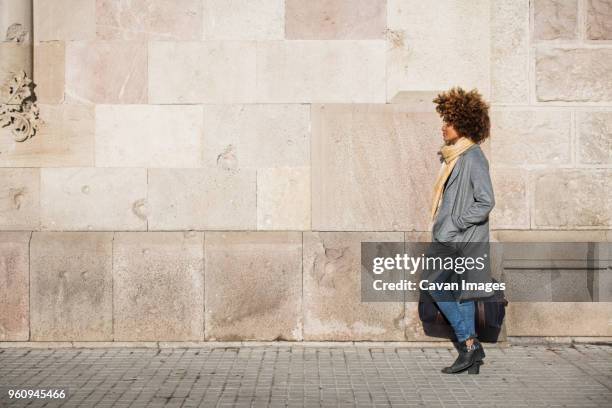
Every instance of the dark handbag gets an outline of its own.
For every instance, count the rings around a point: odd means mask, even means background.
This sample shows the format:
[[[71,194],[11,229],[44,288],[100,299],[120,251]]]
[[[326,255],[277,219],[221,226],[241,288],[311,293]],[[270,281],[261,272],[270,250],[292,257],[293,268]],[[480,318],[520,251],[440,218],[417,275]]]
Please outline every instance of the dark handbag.
[[[504,296],[503,291],[495,291],[493,295],[485,299],[477,299],[475,305],[475,327],[478,338],[481,342],[497,343],[505,315],[505,309],[508,303]],[[429,336],[449,339],[456,342],[456,338],[452,327],[446,318],[439,309],[427,291],[421,291],[421,297],[418,307],[419,317],[423,324],[425,334]]]

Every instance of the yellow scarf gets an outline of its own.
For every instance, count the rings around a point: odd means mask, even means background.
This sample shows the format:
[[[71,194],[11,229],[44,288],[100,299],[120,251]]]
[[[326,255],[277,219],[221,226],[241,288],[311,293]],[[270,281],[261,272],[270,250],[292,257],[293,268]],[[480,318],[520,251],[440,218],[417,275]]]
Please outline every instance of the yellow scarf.
[[[453,145],[443,145],[438,154],[441,154],[444,160],[438,174],[437,180],[435,184],[431,212],[432,221],[434,220],[441,201],[444,185],[451,173],[456,163],[459,156],[471,146],[475,143],[470,139],[466,137],[460,137]]]

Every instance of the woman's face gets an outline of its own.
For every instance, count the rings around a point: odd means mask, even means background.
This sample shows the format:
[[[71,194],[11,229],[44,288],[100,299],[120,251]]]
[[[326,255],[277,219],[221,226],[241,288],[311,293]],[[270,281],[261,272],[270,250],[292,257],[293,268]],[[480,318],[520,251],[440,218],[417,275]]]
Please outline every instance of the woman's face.
[[[460,136],[459,135],[453,126],[453,125],[448,123],[444,121],[443,123],[442,130],[443,138],[446,144],[454,144],[456,141]]]

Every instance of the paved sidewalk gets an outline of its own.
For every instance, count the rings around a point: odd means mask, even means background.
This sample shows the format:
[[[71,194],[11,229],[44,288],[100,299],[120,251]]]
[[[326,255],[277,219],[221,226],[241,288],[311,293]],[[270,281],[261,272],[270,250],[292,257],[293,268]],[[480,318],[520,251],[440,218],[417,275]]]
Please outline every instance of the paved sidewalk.
[[[0,349],[0,385],[3,395],[0,399],[0,406],[129,407],[303,407],[373,407],[537,407],[612,407],[612,347],[607,345],[547,346],[515,346],[503,348],[487,348],[487,357],[479,375],[443,375],[438,370],[453,361],[456,351],[446,348],[340,346],[332,344],[328,346],[313,346],[301,345],[181,348],[128,348]],[[68,388],[68,398],[60,402],[47,399],[7,400],[8,387],[17,389]]]

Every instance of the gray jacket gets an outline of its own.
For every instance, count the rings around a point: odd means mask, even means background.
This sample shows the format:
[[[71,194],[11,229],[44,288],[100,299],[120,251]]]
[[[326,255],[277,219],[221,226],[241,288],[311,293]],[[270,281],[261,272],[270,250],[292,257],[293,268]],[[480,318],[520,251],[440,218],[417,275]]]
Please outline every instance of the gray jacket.
[[[475,144],[470,147],[460,156],[447,181],[443,192],[442,201],[432,228],[432,238],[437,241],[444,242],[489,242],[489,214],[495,204],[493,189],[489,171],[489,164],[479,145]]]
[[[489,164],[479,145],[475,144],[466,150],[459,158],[445,185],[441,203],[432,228],[432,241],[438,244],[438,248],[445,247],[450,247],[463,257],[481,257],[486,253],[486,265],[485,270],[470,269],[459,277],[471,282],[491,282],[489,244],[489,215],[495,204],[494,194],[489,172]],[[462,293],[460,299],[487,297],[492,294],[476,291]],[[458,276],[447,276],[442,279],[454,279]],[[436,279],[435,273],[429,276],[429,280]]]

